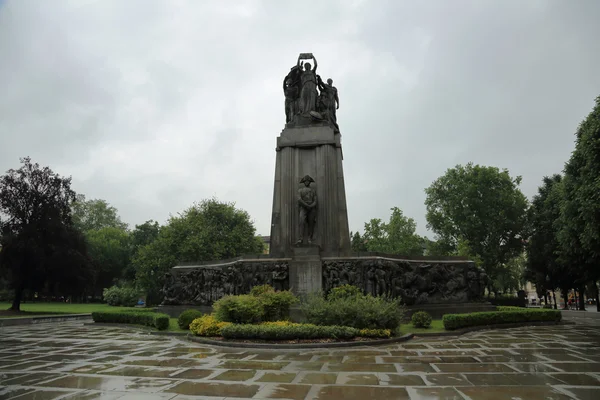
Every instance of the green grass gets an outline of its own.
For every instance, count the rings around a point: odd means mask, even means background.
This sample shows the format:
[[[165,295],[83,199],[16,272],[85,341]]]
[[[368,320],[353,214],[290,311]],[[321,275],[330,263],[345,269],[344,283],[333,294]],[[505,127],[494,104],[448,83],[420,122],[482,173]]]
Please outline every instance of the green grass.
[[[424,329],[426,328],[417,328],[413,327],[412,323],[406,324],[402,324],[400,327],[399,332],[403,335],[407,333],[412,333],[416,334],[425,333],[435,333],[446,332],[443,323],[441,319],[433,319],[430,328]]]
[[[185,330],[180,328],[178,324],[178,318],[170,318],[169,329],[168,327],[167,331],[172,332],[189,332],[189,330]]]
[[[2,313],[2,311],[8,310],[12,304],[8,303],[0,302],[0,318],[9,318],[26,317],[38,315],[59,314],[85,314],[97,311],[122,310],[136,308],[119,307],[109,306],[108,304],[96,303],[77,304],[61,303],[45,303],[41,302],[37,303],[21,303],[21,313],[9,314]]]

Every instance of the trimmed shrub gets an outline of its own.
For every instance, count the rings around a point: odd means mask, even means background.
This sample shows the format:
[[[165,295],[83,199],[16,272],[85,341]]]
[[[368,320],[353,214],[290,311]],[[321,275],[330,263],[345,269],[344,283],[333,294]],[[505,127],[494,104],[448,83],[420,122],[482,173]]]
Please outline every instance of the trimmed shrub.
[[[190,331],[197,336],[221,336],[221,332],[222,328],[231,324],[232,323],[217,321],[212,314],[210,315],[207,314],[193,320],[189,326]]]
[[[291,291],[267,291],[260,294],[258,298],[262,307],[263,313],[263,321],[278,321],[287,319],[289,316],[291,306],[299,301],[297,297],[293,295]]]
[[[330,300],[325,300],[321,295],[313,294],[308,296],[307,300],[302,305],[302,309],[308,322],[317,325],[336,325],[353,327],[359,329],[388,329],[393,330],[397,328],[402,318],[404,311],[399,299],[394,299],[383,297],[376,297],[360,294],[354,297],[340,297],[336,295]]]
[[[259,298],[251,295],[239,295],[235,296],[232,295],[223,297],[213,304],[214,316],[218,321],[228,322],[240,324],[247,324],[258,323],[263,320],[264,310]]]
[[[279,326],[274,324],[262,324],[258,325],[246,324],[232,324],[222,328],[221,333],[224,338],[233,339],[251,339],[274,340],[318,339],[337,339],[346,340],[351,339],[357,336],[359,331],[355,328],[340,326],[319,326],[311,324],[292,324],[283,326]]]
[[[285,321],[273,321],[265,322],[261,323],[261,325],[274,326],[285,326],[300,325],[299,323],[295,323],[291,321],[287,320],[283,320]]]
[[[427,312],[423,311],[418,311],[412,315],[411,321],[413,326],[417,328],[428,328],[431,326],[432,318]]]
[[[519,311],[523,310],[523,308],[514,306],[497,306],[496,309],[498,311]]]
[[[194,309],[184,310],[179,316],[178,319],[178,324],[181,329],[188,330],[191,323],[191,322],[197,318],[199,318],[204,315],[201,311]]]
[[[391,337],[392,333],[392,331],[388,329],[361,329],[358,334],[358,336],[362,337],[371,338],[387,338]]]
[[[148,326],[157,328],[159,330],[166,330],[169,326],[169,315],[162,313],[157,313],[149,311],[142,311],[133,310],[129,311],[123,311],[117,312],[113,311],[103,312],[92,312],[92,317],[95,323],[117,323],[132,324]]]
[[[226,296],[214,303],[213,307],[216,319],[222,321],[242,324],[253,323],[259,323],[263,321],[279,321],[289,318],[290,307],[294,304],[298,302],[298,298],[293,295],[291,291],[275,291],[270,285],[262,285],[253,287],[250,295]]]
[[[139,298],[140,292],[136,289],[124,287],[112,286],[112,287],[103,289],[103,298],[109,305],[114,306],[119,306],[134,307],[137,303]]]
[[[340,299],[344,299],[355,298],[364,295],[363,291],[359,288],[352,285],[346,284],[334,288],[330,290],[329,294],[327,296],[327,301],[335,301]]]
[[[447,314],[443,316],[443,323],[446,330],[453,330],[467,327],[493,325],[507,323],[514,323],[540,321],[553,321],[557,322],[561,321],[562,315],[560,310],[532,309],[521,309],[515,310],[484,312],[479,312],[467,314]]]
[[[264,294],[264,293],[275,292],[275,289],[271,286],[267,284],[263,284],[265,285],[259,285],[252,287],[251,292],[250,290],[250,295],[257,297],[258,297]]]

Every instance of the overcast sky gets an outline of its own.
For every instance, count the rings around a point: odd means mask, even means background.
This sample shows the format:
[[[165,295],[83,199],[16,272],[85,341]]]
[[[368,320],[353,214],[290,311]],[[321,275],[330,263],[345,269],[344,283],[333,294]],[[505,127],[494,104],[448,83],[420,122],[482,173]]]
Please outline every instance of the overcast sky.
[[[417,221],[419,233],[426,234],[424,189],[449,168],[469,161],[508,169],[514,175],[523,175],[522,191],[531,198],[544,176],[561,171],[573,148],[574,133],[580,121],[591,111],[596,96],[600,95],[599,0],[508,0],[372,1],[354,0],[184,1],[118,0],[86,1],[0,0],[0,173],[19,166],[19,158],[25,156],[73,178],[73,188],[89,198],[103,198],[119,209],[123,221],[133,225],[152,219],[162,222],[197,201],[214,196],[249,211],[260,234],[270,234],[276,138],[286,122],[281,82],[301,52],[313,52],[318,60],[320,76],[333,78],[340,95],[339,121],[342,137],[350,230],[362,230],[365,221],[375,217],[386,219],[395,205]]]

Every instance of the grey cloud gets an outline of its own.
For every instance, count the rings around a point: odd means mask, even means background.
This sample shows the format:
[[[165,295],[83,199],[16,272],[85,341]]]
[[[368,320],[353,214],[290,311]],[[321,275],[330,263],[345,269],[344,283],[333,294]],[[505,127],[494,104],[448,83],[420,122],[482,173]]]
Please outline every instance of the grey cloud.
[[[104,198],[120,210],[124,220],[132,225],[150,219],[163,221],[197,201],[214,196],[246,209],[256,221],[259,233],[269,234],[275,155],[275,138],[284,126],[281,80],[301,52],[312,51],[319,60],[319,74],[333,78],[342,98],[338,118],[341,126],[350,224],[352,230],[361,230],[364,222],[373,217],[388,218],[390,207],[398,206],[417,220],[419,233],[426,233],[423,189],[448,168],[469,161],[506,168],[524,178],[523,191],[531,197],[542,177],[560,171],[573,146],[573,131],[590,110],[600,89],[597,17],[600,13],[600,3],[594,0],[562,1],[329,1],[166,2],[160,1],[47,2],[12,0],[0,6],[0,170],[18,166],[18,157],[30,155],[36,160],[74,178],[74,188],[90,197]]]

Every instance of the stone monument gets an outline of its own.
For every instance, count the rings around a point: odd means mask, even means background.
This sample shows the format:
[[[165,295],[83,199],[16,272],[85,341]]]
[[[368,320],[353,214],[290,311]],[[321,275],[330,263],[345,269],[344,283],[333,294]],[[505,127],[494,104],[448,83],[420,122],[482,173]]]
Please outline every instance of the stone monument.
[[[487,277],[473,262],[461,257],[406,257],[394,254],[366,253],[352,253],[351,249],[342,161],[343,157],[340,132],[336,111],[339,107],[339,94],[330,77],[325,82],[317,73],[318,62],[312,53],[301,53],[294,65],[283,79],[285,114],[285,127],[276,141],[276,157],[272,211],[270,253],[238,257],[234,259],[200,263],[180,263],[167,274],[163,290],[165,311],[174,315],[192,305],[207,311],[213,302],[226,295],[249,293],[254,285],[269,284],[280,290],[289,289],[300,295],[322,290],[326,292],[339,285],[352,284],[373,295],[387,295],[401,298],[406,305],[426,310],[436,317],[446,312],[464,312],[489,309],[482,301]],[[168,311],[172,305],[181,308]]]
[[[335,111],[339,106],[339,99],[337,89],[333,87],[331,78],[326,85],[317,73],[317,61],[311,53],[302,53],[284,80],[286,125],[281,134],[277,139],[270,251],[271,256],[286,257],[292,256],[296,245],[317,246],[319,255],[328,256],[346,256],[350,254],[350,241],[342,160],[342,150],[341,139]],[[307,243],[303,242],[305,222],[310,232]],[[310,206],[304,203],[303,196],[314,198],[314,205]],[[314,59],[314,68],[306,61]]]

